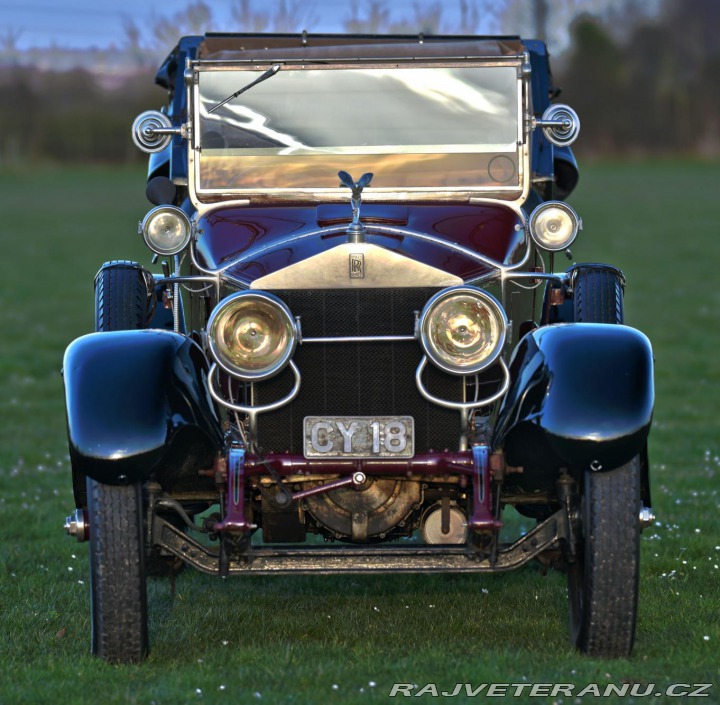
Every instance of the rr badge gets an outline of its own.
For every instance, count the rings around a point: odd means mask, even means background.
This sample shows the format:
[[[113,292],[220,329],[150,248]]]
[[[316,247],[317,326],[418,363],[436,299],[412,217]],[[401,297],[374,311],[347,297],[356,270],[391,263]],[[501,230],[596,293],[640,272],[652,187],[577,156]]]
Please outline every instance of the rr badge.
[[[364,265],[364,253],[349,254],[349,278],[365,278]]]

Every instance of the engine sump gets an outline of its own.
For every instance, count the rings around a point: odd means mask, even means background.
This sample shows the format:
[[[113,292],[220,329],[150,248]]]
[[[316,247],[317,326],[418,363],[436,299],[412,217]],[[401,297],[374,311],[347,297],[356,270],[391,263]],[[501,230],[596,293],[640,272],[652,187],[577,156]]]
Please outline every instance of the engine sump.
[[[351,540],[359,543],[375,537],[384,538],[386,534],[402,523],[421,501],[420,483],[390,479],[367,479],[366,486],[359,490],[352,487],[346,487],[320,494],[306,497],[304,501],[312,515],[338,538]]]

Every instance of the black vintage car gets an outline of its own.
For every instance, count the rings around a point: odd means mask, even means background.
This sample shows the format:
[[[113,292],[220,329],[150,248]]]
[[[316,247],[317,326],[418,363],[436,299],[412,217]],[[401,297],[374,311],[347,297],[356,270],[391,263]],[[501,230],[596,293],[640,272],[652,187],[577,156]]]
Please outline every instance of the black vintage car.
[[[576,113],[556,103],[544,44],[515,38],[233,34],[183,38],[156,75],[169,96],[166,108],[141,114],[132,127],[133,140],[151,155],[146,195],[154,205],[138,228],[159,268],[119,260],[103,264],[95,279],[96,331],[71,343],[63,362],[76,511],[66,522],[67,532],[90,545],[93,653],[111,662],[140,662],[148,651],[146,575],[170,575],[186,565],[216,576],[287,573],[486,572],[510,570],[535,560],[567,572],[572,643],[595,656],[627,656],[633,645],[637,609],[640,530],[651,521],[647,447],[654,401],[652,347],[643,334],[623,324],[624,275],[609,264],[573,264],[570,249],[583,224],[565,200],[578,181],[571,145],[580,130]],[[535,522],[531,531],[501,542],[504,510],[508,505]]]

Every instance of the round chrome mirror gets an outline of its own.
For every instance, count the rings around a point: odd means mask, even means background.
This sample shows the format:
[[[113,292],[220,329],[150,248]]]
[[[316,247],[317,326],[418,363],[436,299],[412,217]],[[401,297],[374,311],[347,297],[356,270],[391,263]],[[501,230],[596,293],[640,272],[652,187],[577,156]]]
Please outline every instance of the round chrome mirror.
[[[541,119],[536,121],[536,124],[542,128],[544,135],[549,142],[556,146],[569,146],[577,139],[580,129],[580,121],[576,112],[568,106],[563,104],[555,104],[548,107],[543,114]]]
[[[175,130],[168,116],[158,111],[147,111],[140,114],[132,124],[132,138],[135,145],[142,151],[148,153],[160,152],[169,145]]]

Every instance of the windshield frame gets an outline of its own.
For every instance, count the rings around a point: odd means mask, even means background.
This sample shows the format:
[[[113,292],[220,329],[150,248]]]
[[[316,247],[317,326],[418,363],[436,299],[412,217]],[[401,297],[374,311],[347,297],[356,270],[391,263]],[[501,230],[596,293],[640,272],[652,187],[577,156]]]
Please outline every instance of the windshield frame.
[[[391,60],[353,61],[342,59],[336,61],[258,60],[197,60],[190,63],[187,70],[188,96],[193,125],[200,126],[200,73],[210,71],[232,71],[238,75],[238,86],[242,86],[242,71],[265,71],[274,64],[282,64],[281,71],[352,69],[386,69],[401,66],[406,69],[496,67],[514,67],[517,75],[517,159],[518,181],[510,186],[497,184],[472,187],[449,187],[367,188],[362,196],[366,202],[467,202],[475,199],[519,202],[524,201],[529,190],[529,140],[526,117],[530,92],[527,54],[484,58],[453,58],[445,60],[395,58]],[[236,188],[200,189],[200,167],[201,157],[198,129],[191,129],[188,144],[188,184],[192,202],[199,209],[222,202],[231,202],[236,204],[297,203],[335,203],[348,201],[348,189],[338,188]]]

